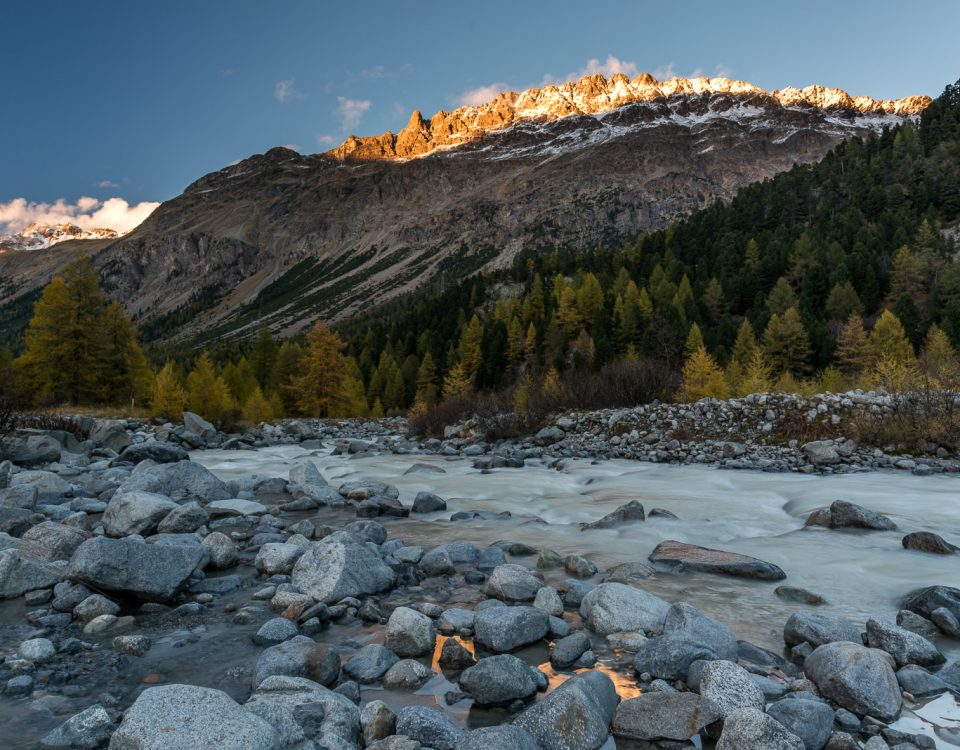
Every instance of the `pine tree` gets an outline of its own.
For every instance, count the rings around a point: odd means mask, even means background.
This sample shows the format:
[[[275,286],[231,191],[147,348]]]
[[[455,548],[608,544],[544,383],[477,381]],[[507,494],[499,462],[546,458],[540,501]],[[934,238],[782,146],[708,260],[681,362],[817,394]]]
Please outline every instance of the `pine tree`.
[[[527,328],[524,345],[524,364],[526,368],[532,369],[536,367],[538,357],[537,334],[536,326],[531,322]]]
[[[437,373],[435,363],[431,354],[428,350],[424,355],[417,372],[416,387],[416,398],[424,403],[425,406],[430,407],[434,406],[438,400]]]
[[[278,356],[278,346],[272,337],[267,327],[261,327],[259,331],[250,354],[250,361],[257,382],[264,391],[271,385],[270,378]]]
[[[99,386],[103,345],[101,324],[107,301],[99,286],[96,272],[89,258],[82,258],[71,263],[47,285],[34,307],[34,313],[25,335],[26,350],[16,363],[25,383],[39,402],[66,401],[74,405],[95,402],[101,394]]]
[[[263,422],[269,422],[275,418],[273,409],[270,403],[265,397],[260,387],[256,386],[243,405],[242,414],[245,421],[251,424],[259,424]]]
[[[473,316],[465,328],[461,337],[458,349],[460,361],[463,365],[465,374],[472,380],[476,374],[482,359],[482,347],[483,329],[477,314]]]
[[[706,351],[702,346],[687,358],[683,368],[681,389],[679,397],[682,402],[693,402],[703,398],[711,398],[724,399],[729,396],[729,389],[723,372],[711,356]]]
[[[285,341],[279,347],[276,361],[270,377],[271,386],[281,402],[282,412],[285,416],[294,416],[299,414],[298,395],[295,388],[291,387],[293,380],[301,371],[301,364],[304,358],[304,353],[301,347],[295,342]]]
[[[235,363],[230,363],[222,370],[221,375],[234,401],[238,404],[245,404],[253,392],[258,386],[258,381],[255,374],[254,369],[246,357],[242,357]]]
[[[890,281],[891,287],[891,299],[897,299],[904,293],[917,297],[924,291],[924,275],[921,261],[913,253],[907,245],[903,245],[897,252],[892,262]]]
[[[687,357],[691,356],[699,349],[704,347],[704,342],[701,330],[698,324],[695,322],[691,324],[686,338],[684,350]]]
[[[862,319],[858,313],[852,313],[848,318],[838,337],[838,344],[835,356],[842,372],[851,376],[858,377],[872,366],[874,359],[874,355],[865,332]]]
[[[826,301],[826,309],[832,320],[845,321],[853,314],[862,314],[862,305],[855,289],[848,280],[842,284],[835,284],[831,290]]]
[[[185,408],[187,400],[187,394],[181,386],[172,361],[167,361],[156,377],[154,383],[151,404],[151,413],[155,416],[161,417],[172,421],[180,418]]]
[[[884,310],[870,334],[869,341],[874,357],[878,362],[883,359],[889,359],[892,363],[909,364],[915,360],[914,350],[898,318],[888,310]]]
[[[303,374],[292,378],[290,386],[296,394],[297,405],[305,413],[316,418],[326,418],[345,406],[349,400],[344,390],[344,382],[346,371],[346,361],[342,352],[344,345],[340,337],[318,320],[306,336],[306,353],[301,369]]]
[[[102,313],[100,325],[101,349],[98,380],[94,401],[101,403],[118,403],[131,404],[147,398],[151,392],[153,377],[143,352],[139,345],[137,331],[121,303],[113,301]]]
[[[358,417],[367,415],[369,408],[364,386],[362,373],[356,360],[352,357],[346,357],[343,385],[345,397],[343,406],[337,410],[335,416],[352,417]]]
[[[748,363],[753,355],[754,351],[758,349],[758,342],[752,325],[749,320],[745,318],[741,323],[738,329],[736,338],[732,352],[732,359],[745,367]]]
[[[808,335],[796,307],[790,307],[783,315],[773,314],[763,335],[765,353],[775,373],[787,372],[797,375],[801,375],[809,371],[809,362],[811,351]]]
[[[796,294],[787,279],[781,276],[777,281],[767,300],[767,306],[771,313],[782,317],[789,309],[797,306],[798,302]]]
[[[233,406],[227,386],[223,380],[216,372],[212,360],[208,351],[204,350],[187,378],[188,407],[191,411],[215,423],[222,423]]]
[[[702,299],[712,322],[717,323],[725,313],[727,305],[725,300],[722,286],[716,277],[712,277],[705,290]]]
[[[755,239],[751,238],[747,243],[745,250],[745,263],[747,267],[752,270],[757,268],[760,262],[760,255],[758,243]]]
[[[508,370],[511,375],[515,373],[523,358],[524,344],[524,332],[523,327],[518,317],[515,316],[511,318],[507,331],[507,344],[506,357]]]

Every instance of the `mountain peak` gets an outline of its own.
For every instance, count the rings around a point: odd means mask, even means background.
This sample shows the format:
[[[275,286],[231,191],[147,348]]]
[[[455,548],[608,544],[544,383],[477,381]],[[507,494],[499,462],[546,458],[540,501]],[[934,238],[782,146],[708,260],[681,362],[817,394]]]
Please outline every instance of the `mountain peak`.
[[[853,116],[863,115],[905,117],[918,115],[932,100],[927,96],[912,96],[894,100],[878,100],[863,96],[852,97],[842,89],[813,85],[800,89],[791,86],[769,92],[748,82],[721,77],[672,78],[661,82],[646,71],[631,79],[621,72],[608,77],[598,72],[573,81],[520,91],[503,91],[484,104],[464,106],[448,112],[442,110],[426,121],[416,109],[400,133],[368,137],[350,136],[343,144],[327,153],[337,159],[374,160],[417,157],[442,148],[455,147],[523,121],[547,122],[578,115],[600,116],[627,105],[672,101],[677,98],[718,97],[755,102],[772,109],[814,108],[829,113],[847,113]]]

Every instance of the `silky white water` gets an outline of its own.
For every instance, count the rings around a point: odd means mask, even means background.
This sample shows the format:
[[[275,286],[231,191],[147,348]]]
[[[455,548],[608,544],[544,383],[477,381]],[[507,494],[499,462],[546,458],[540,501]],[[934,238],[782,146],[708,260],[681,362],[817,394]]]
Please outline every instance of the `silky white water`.
[[[253,451],[197,451],[191,456],[222,478],[286,476],[293,462],[307,458],[315,463],[334,488],[347,481],[378,480],[398,486],[402,503],[409,505],[418,491],[426,489],[447,499],[448,510],[405,519],[381,519],[392,536],[427,548],[460,538],[484,545],[503,539],[585,556],[602,569],[624,562],[644,561],[660,540],[670,539],[746,554],[778,565],[788,574],[783,584],[809,589],[827,599],[818,611],[845,615],[862,626],[870,616],[894,618],[903,595],[915,588],[937,584],[960,586],[960,555],[943,556],[902,549],[901,538],[911,531],[931,531],[960,546],[960,476],[917,477],[906,473],[880,472],[830,476],[716,470],[708,467],[663,465],[620,460],[604,461],[566,460],[561,471],[534,460],[521,469],[476,470],[469,459],[419,455],[332,456],[329,450],[306,450],[297,446],[279,446]],[[659,573],[642,587],[670,601],[687,601],[729,626],[738,638],[781,652],[783,626],[791,612],[812,607],[780,600],[774,593],[777,583],[686,573]],[[890,532],[803,528],[808,514],[840,498],[891,517],[898,529]],[[652,518],[615,529],[580,531],[579,522],[596,520],[629,500],[640,500],[648,512],[657,507],[672,511],[678,518]],[[456,511],[506,511],[513,515],[510,519],[449,521]],[[939,721],[955,725],[960,719],[957,704],[947,697],[948,709],[936,711]],[[937,644],[949,659],[960,658],[960,644],[944,638]],[[404,473],[417,463],[443,468],[445,473]],[[917,732],[922,721],[910,715],[905,721]]]

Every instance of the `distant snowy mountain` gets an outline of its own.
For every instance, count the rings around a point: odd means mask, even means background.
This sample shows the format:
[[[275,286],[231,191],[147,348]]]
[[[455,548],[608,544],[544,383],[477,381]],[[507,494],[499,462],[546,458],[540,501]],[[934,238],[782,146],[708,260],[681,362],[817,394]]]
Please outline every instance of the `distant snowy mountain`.
[[[105,228],[97,228],[85,230],[72,223],[65,223],[53,225],[34,223],[15,234],[0,234],[0,252],[17,251],[26,251],[44,249],[56,244],[67,240],[88,239],[109,239],[121,236],[117,231]]]

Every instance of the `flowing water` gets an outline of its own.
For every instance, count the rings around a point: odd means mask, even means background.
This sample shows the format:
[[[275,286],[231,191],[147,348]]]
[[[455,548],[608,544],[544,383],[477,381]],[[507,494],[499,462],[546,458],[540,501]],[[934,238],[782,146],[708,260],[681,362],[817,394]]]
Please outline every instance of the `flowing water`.
[[[670,539],[752,555],[780,566],[787,574],[786,584],[810,589],[828,600],[818,611],[842,614],[861,625],[870,616],[895,617],[900,597],[914,588],[935,584],[960,585],[960,556],[939,556],[904,550],[899,540],[909,531],[932,531],[960,546],[960,478],[949,476],[915,477],[905,473],[866,473],[826,477],[615,461],[567,460],[559,471],[534,460],[522,469],[475,470],[470,460],[417,455],[332,456],[328,450],[309,451],[297,446],[280,446],[248,452],[199,450],[191,456],[222,478],[286,476],[292,463],[306,458],[314,462],[334,487],[352,480],[380,480],[398,486],[403,503],[409,505],[418,491],[427,489],[447,499],[447,511],[404,519],[382,519],[391,536],[427,548],[459,538],[484,546],[503,539],[585,556],[602,569],[624,562],[643,561],[660,541]],[[109,693],[122,708],[147,684],[186,682],[224,689],[241,702],[249,693],[250,672],[261,649],[249,640],[263,620],[237,626],[223,610],[224,604],[246,605],[254,588],[246,588],[217,600],[214,617],[186,619],[172,630],[169,623],[138,618],[137,630],[153,637],[155,646],[142,658],[124,657],[111,673],[93,660],[88,676],[70,679],[73,690],[36,699],[0,699],[0,748],[33,748],[48,729]],[[777,584],[693,573],[659,573],[642,586],[669,601],[687,601],[729,626],[737,637],[781,653],[783,625],[791,613],[809,606],[781,601],[773,592]],[[394,707],[417,702],[443,708],[457,724],[473,727],[507,720],[504,710],[479,710],[465,701],[446,707],[442,695],[456,688],[433,662],[435,677],[413,695],[363,686],[362,701],[384,698]],[[933,735],[939,749],[960,747],[960,705],[948,694],[905,711],[896,728]],[[842,498],[891,517],[899,527],[893,532],[804,529],[809,512]],[[580,531],[579,523],[595,520],[633,499],[674,512],[678,519],[656,517],[616,529]],[[637,694],[628,655],[610,652],[600,638],[595,640],[599,664],[614,680],[622,698]],[[33,633],[23,622],[24,606],[21,600],[0,603],[0,646],[8,650]],[[382,630],[355,622],[325,629],[317,638],[332,643],[362,645],[382,638]],[[542,644],[516,653],[532,664],[542,665],[553,687],[569,677],[551,670],[547,650]],[[449,521],[456,511],[511,511],[510,519]],[[351,510],[322,509],[302,515],[319,523],[351,521]],[[445,606],[473,605],[476,592],[466,588],[443,600]],[[949,659],[960,658],[960,643],[943,639],[937,644]],[[414,464],[427,464],[444,471],[406,473]],[[549,583],[564,579],[563,570],[545,572]],[[83,638],[102,643],[109,654],[110,635]],[[532,566],[535,557],[511,560]],[[240,568],[252,578],[252,568]]]

